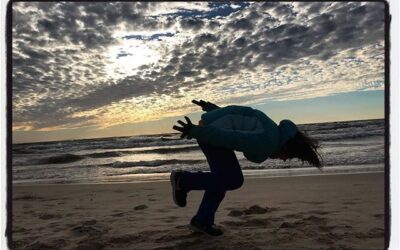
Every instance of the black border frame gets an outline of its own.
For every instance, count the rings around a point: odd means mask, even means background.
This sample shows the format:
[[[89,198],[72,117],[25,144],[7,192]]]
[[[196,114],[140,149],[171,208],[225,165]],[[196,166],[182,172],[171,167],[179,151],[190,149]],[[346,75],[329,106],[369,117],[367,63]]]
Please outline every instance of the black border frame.
[[[7,121],[6,128],[6,148],[7,188],[7,197],[6,202],[7,214],[5,235],[7,240],[8,249],[12,249],[13,238],[12,235],[12,220],[13,216],[12,209],[13,209],[12,202],[13,193],[12,186],[12,102],[12,70],[13,66],[12,61],[12,4],[15,2],[59,2],[55,0],[39,0],[35,1],[23,0],[11,0],[7,3],[6,16],[6,73],[6,94],[7,98],[6,103],[6,117]],[[384,244],[385,250],[389,248],[391,234],[391,217],[390,196],[391,192],[390,187],[390,44],[390,30],[391,16],[389,10],[389,3],[385,0],[356,0],[352,1],[338,0],[334,0],[331,2],[380,2],[385,4],[384,33],[385,57],[384,61],[385,65],[384,80],[384,110],[385,114],[384,121],[385,121],[384,148],[385,161],[384,184],[385,199],[384,203],[385,215]],[[296,2],[323,2],[323,0],[316,1],[308,0],[293,0]],[[269,1],[272,2],[293,2],[289,0],[282,0],[280,1]],[[66,2],[85,2],[77,0],[66,0]],[[94,2],[112,2],[114,1],[96,0]],[[223,0],[217,0],[213,2],[228,2]],[[244,2],[239,0],[233,0],[232,2]],[[131,2],[133,1],[122,0],[121,2]],[[144,0],[150,2],[159,2],[151,0]],[[174,2],[170,0],[161,2]],[[196,0],[200,2],[205,0]]]

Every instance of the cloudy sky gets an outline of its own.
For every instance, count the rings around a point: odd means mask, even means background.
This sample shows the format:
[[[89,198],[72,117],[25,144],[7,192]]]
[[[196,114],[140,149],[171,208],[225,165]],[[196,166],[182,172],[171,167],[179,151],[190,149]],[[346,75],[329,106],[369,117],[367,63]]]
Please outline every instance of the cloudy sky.
[[[13,130],[14,142],[42,141],[169,132],[176,118],[188,113],[196,122],[201,111],[191,103],[191,99],[206,99],[222,106],[231,104],[248,105],[263,110],[275,120],[290,118],[299,123],[376,118],[383,117],[384,61],[384,4],[368,2],[281,2],[266,3],[242,2],[142,2],[84,3],[62,2],[14,2],[12,30],[13,78]]]

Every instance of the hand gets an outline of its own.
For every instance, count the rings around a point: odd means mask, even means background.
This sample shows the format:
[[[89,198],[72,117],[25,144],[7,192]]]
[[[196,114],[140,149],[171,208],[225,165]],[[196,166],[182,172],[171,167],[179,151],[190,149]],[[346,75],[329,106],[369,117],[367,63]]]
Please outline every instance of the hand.
[[[198,101],[194,100],[192,100],[192,104],[193,103],[200,106],[201,108],[202,106],[202,110],[208,112],[219,108],[220,107],[210,102],[206,102],[202,100]]]
[[[182,132],[181,138],[187,137],[190,131],[193,126],[193,125],[190,119],[186,116],[184,118],[186,119],[187,123],[188,124],[186,124],[180,120],[176,121],[183,127],[179,127],[175,125],[174,124],[173,129],[178,131],[181,132]]]

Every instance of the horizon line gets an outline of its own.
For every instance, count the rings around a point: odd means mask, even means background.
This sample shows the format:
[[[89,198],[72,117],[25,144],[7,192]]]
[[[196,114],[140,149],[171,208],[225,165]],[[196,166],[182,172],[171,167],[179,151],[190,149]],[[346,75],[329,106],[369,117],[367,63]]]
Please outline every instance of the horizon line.
[[[77,139],[59,140],[39,141],[26,142],[14,143],[13,141],[12,145],[30,144],[37,143],[43,143],[64,142],[73,141],[84,140],[101,139],[114,138],[131,137],[148,136],[155,135],[176,134],[180,134],[177,132],[166,132],[162,133],[147,134],[127,135],[115,136],[101,137],[97,137],[83,138]],[[298,125],[307,125],[318,124],[327,123],[348,122],[364,121],[381,120],[385,120],[385,117],[381,118],[362,119],[356,120],[347,120],[329,121],[319,122],[301,123],[296,124]]]

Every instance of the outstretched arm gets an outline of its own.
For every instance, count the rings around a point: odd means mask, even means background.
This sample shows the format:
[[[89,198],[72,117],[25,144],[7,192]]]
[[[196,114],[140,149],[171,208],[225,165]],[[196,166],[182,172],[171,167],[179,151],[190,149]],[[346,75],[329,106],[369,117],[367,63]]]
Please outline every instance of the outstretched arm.
[[[203,111],[209,112],[210,111],[217,109],[221,108],[220,107],[210,102],[207,102],[202,100],[198,101],[196,100],[192,100],[192,104],[193,103],[201,107]]]

